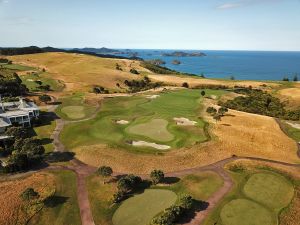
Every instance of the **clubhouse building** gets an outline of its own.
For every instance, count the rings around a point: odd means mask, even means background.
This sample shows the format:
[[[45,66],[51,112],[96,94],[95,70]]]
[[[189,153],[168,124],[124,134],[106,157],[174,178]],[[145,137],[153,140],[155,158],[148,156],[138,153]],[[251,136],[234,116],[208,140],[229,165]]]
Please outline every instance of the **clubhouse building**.
[[[14,124],[20,125],[24,127],[30,127],[31,125],[31,120],[34,118],[38,118],[40,114],[40,111],[38,107],[35,103],[26,101],[22,98],[20,98],[20,100],[16,102],[2,102],[0,96],[0,135],[4,132],[6,128],[13,125]]]

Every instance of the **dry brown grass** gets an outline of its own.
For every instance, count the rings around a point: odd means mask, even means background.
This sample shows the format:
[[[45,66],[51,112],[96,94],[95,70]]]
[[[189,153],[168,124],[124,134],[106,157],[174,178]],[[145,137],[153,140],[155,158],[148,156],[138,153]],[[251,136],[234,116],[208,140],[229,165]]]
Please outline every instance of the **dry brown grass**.
[[[163,82],[167,84],[181,86],[183,82],[187,82],[188,83],[190,87],[195,87],[201,85],[225,85],[230,87],[237,86],[242,86],[247,87],[251,86],[257,88],[262,88],[261,84],[262,85],[265,84],[269,87],[275,87],[280,86],[280,84],[274,83],[268,83],[256,81],[241,81],[221,80],[205,79],[201,78],[185,76],[164,75],[159,75],[153,74],[148,76],[150,77],[150,78],[157,81]]]
[[[300,161],[296,155],[297,147],[295,142],[284,134],[280,129],[278,125],[273,118],[235,111],[230,111],[229,115],[224,117],[221,122],[216,123],[212,131],[217,138],[213,141],[188,148],[174,150],[169,152],[162,156],[156,155],[146,155],[130,153],[124,150],[110,148],[104,145],[85,146],[74,149],[79,159],[87,163],[95,166],[104,165],[111,165],[115,171],[129,172],[142,174],[149,173],[152,169],[159,168],[167,172],[182,170],[212,163],[233,155],[259,157],[295,163]]]
[[[39,207],[37,202],[33,202],[29,203],[23,201],[20,197],[20,195],[25,189],[30,187],[39,192],[40,196],[39,200],[42,200],[54,193],[55,189],[55,184],[53,175],[46,173],[36,173],[25,178],[10,181],[0,182],[0,224],[6,225],[15,224],[25,224],[36,212]],[[30,205],[34,203],[37,205]]]
[[[109,59],[79,54],[57,53],[42,53],[40,54],[21,55],[9,57],[14,62],[19,64],[37,67],[41,69],[44,68],[50,73],[52,78],[64,81],[66,87],[66,91],[83,91],[90,90],[90,87],[94,85],[99,85],[111,89],[117,89],[116,83],[124,84],[122,83],[127,79],[133,79],[137,77],[129,72],[130,68],[135,68],[139,71],[146,72],[148,71],[140,66],[138,61],[115,59]],[[115,70],[116,62],[122,67],[123,71]]]
[[[295,191],[295,196],[292,202],[286,211],[285,211],[279,216],[280,224],[285,225],[299,225],[300,213],[300,187],[297,187]]]
[[[283,89],[278,92],[279,96],[278,96],[282,101],[287,102],[289,107],[293,108],[298,107],[300,106],[300,88],[298,87],[293,87],[295,88],[291,88]]]

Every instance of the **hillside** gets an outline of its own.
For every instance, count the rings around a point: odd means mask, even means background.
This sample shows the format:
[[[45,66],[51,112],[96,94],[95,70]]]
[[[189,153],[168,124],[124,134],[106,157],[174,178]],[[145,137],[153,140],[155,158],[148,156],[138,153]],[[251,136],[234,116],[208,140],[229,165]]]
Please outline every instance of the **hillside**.
[[[142,76],[147,75],[154,81],[164,82],[165,84],[180,86],[186,81],[192,87],[204,85],[225,85],[229,87],[238,86],[245,86],[260,87],[267,82],[249,81],[240,81],[222,80],[204,79],[199,77],[191,76],[169,74],[156,74],[144,68],[141,61],[124,59],[119,59],[103,58],[81,54],[56,52],[45,53],[13,56],[7,57],[15,63],[28,66],[37,67],[41,69],[45,68],[47,72],[51,74],[51,78],[61,80],[65,83],[68,91],[75,91],[79,90],[84,91],[90,90],[93,85],[99,85],[112,91],[124,92],[124,84],[123,86],[125,80],[142,79]],[[136,69],[141,75],[136,75],[129,72],[132,69]],[[122,71],[116,69],[116,64],[120,65]],[[279,84],[271,83],[266,83],[270,86],[276,86]],[[121,84],[121,89],[116,86],[117,83]]]
[[[134,68],[135,69],[142,73],[147,73],[148,71],[140,66],[138,61],[134,61],[122,59],[109,59],[86,55],[70,53],[47,53],[13,56],[9,57],[14,63],[36,67],[41,69],[45,68],[47,72],[51,73],[51,78],[61,80],[66,84],[67,90],[72,91],[85,91],[90,90],[92,86],[97,85],[102,86],[111,90],[117,90],[116,82],[117,83],[123,84],[126,79],[138,79],[137,75],[130,73],[130,69]],[[116,69],[116,64],[120,65],[122,71]]]

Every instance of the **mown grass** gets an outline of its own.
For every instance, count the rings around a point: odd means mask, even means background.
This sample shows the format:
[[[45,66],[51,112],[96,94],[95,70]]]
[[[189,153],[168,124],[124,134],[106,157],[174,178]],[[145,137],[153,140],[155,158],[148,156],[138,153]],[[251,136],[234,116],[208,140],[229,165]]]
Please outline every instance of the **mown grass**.
[[[292,197],[291,194],[294,191],[293,186],[289,179],[281,174],[271,170],[262,168],[258,169],[246,169],[242,168],[229,173],[235,182],[234,188],[232,190],[217,206],[205,221],[203,225],[237,225],[241,224],[246,225],[278,225],[278,217],[280,212],[283,208],[287,207],[290,202]],[[270,198],[270,196],[275,194],[275,198]],[[274,179],[263,179],[272,177]],[[276,188],[278,187],[285,187],[283,188]],[[245,191],[245,186],[246,188],[246,194]]]
[[[115,147],[119,147],[138,152],[158,152],[154,149],[148,148],[138,148],[127,144],[127,141],[134,140],[139,140],[158,143],[171,146],[173,148],[179,148],[184,146],[188,146],[209,140],[204,130],[206,122],[199,116],[200,114],[202,98],[199,90],[182,90],[176,91],[160,93],[160,97],[153,99],[148,99],[143,95],[128,97],[118,97],[110,99],[106,99],[102,105],[101,110],[94,119],[74,124],[67,125],[62,133],[61,138],[65,145],[70,149],[80,146],[103,143]],[[154,139],[153,136],[148,136],[145,132],[135,133],[129,132],[133,127],[148,123],[154,119],[162,119],[168,121],[167,131],[175,137],[171,140],[165,140]],[[174,117],[184,117],[197,122],[196,126],[177,126]],[[218,96],[222,95],[225,91],[206,90],[207,95],[214,95]],[[126,120],[130,122],[126,125],[120,125],[115,122],[119,120]]]
[[[223,182],[221,178],[216,174],[212,172],[204,172],[200,173],[188,175],[180,179],[176,178],[167,178],[166,182],[171,183],[167,185],[163,185],[151,186],[150,189],[166,190],[174,192],[177,196],[184,193],[189,194],[196,200],[206,200],[215,192],[222,186]],[[113,195],[117,191],[116,182],[111,182],[107,184],[103,184],[103,179],[96,175],[91,175],[93,176],[88,177],[86,181],[94,220],[96,225],[109,225],[113,224],[112,219],[115,212],[119,208],[120,204],[112,204],[111,200]],[[134,204],[128,204],[136,208],[136,217],[142,216],[145,212],[147,215],[147,201],[140,207],[138,207]],[[131,222],[126,224],[132,224]]]
[[[95,112],[96,108],[96,107],[85,103],[84,100],[84,94],[80,93],[75,93],[75,94],[59,99],[61,103],[57,109],[56,108],[56,113],[62,118],[66,120],[75,120],[84,119],[89,117]]]
[[[22,65],[16,64],[1,64],[0,62],[0,67],[12,70],[19,71],[25,71],[32,70],[36,70],[36,68]]]
[[[49,79],[49,74],[45,72],[40,72],[38,73],[33,73],[20,76],[21,79],[23,84],[25,84],[27,88],[31,91],[42,91],[39,87],[40,85],[36,83],[36,81],[40,81],[42,82],[42,86],[49,85],[51,91],[61,91],[64,87],[64,85],[60,82],[57,80],[50,78]]]
[[[50,198],[45,202],[45,206],[40,213],[33,217],[28,224],[31,225],[43,225],[47,224],[56,225],[70,224],[75,225],[80,225],[81,223],[80,214],[77,200],[76,183],[76,176],[73,172],[69,171],[51,171],[50,173],[54,174],[56,182],[55,181],[56,186],[56,190],[55,195]]]

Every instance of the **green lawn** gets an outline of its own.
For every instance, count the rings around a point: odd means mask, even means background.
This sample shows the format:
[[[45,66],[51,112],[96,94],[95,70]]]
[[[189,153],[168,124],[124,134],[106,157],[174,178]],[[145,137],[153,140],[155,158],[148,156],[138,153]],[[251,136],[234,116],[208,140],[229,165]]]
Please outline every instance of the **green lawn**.
[[[173,192],[168,190],[154,189],[147,189],[144,193],[136,195],[124,201],[116,211],[112,219],[114,225],[148,225],[151,221],[154,216],[161,212],[175,203],[177,199],[177,195]]]
[[[71,120],[71,121],[83,119],[89,117],[95,112],[96,108],[97,107],[89,105],[85,103],[84,102],[84,94],[80,93],[78,93],[59,99],[59,100],[62,104],[56,109],[56,113],[62,118],[66,120]]]
[[[21,80],[22,78],[22,83],[26,85],[27,88],[31,91],[43,91],[38,87],[41,86],[34,81],[41,81],[43,86],[48,85],[50,86],[51,91],[61,91],[64,87],[64,85],[60,82],[54,79],[49,78],[50,75],[48,73],[44,72],[36,72],[38,73],[33,73],[25,75],[20,76]]]
[[[278,212],[283,208],[287,206],[291,201],[293,197],[294,193],[294,189],[292,183],[282,176],[278,174],[263,173],[259,173],[251,176],[245,185],[243,190],[245,195],[249,198],[255,201],[263,204],[269,208],[273,209]]]
[[[229,172],[235,182],[235,185],[232,191],[224,197],[224,198],[210,214],[204,222],[203,225],[278,225],[278,215],[281,211],[281,209],[287,207],[292,200],[294,189],[292,184],[289,179],[278,173],[267,168],[261,168],[259,169],[240,170],[235,172]]]
[[[281,126],[284,130],[287,135],[294,140],[298,142],[300,142],[300,129],[295,128],[283,121],[281,121],[280,120]]]
[[[178,91],[159,93],[160,97],[153,99],[147,99],[145,95],[140,95],[129,97],[118,97],[110,99],[105,99],[98,114],[94,119],[74,124],[70,124],[66,126],[61,135],[61,139],[66,146],[71,149],[78,146],[105,143],[112,146],[124,148],[135,151],[142,152],[158,152],[154,149],[145,147],[132,147],[126,143],[131,140],[153,142],[160,144],[167,145],[173,148],[179,148],[184,146],[188,146],[209,140],[205,131],[206,123],[198,116],[201,109],[202,98],[199,90],[182,90]],[[177,126],[174,117],[184,117],[197,122],[196,126]],[[206,90],[206,94],[220,96],[225,91],[211,90]],[[125,125],[116,124],[118,120],[126,120],[130,122]]]
[[[77,201],[76,186],[76,176],[73,172],[69,171],[51,171],[50,173],[54,174],[56,178],[56,191],[53,197],[46,201],[45,205],[41,212],[36,215],[30,220],[29,225],[43,225],[47,224],[56,225],[81,225],[80,213]]]
[[[41,112],[41,116],[40,120],[41,124],[39,126],[35,126],[33,129],[34,132],[37,137],[37,138],[41,139],[42,142],[45,149],[46,153],[52,152],[54,148],[52,141],[50,138],[54,130],[55,130],[56,124],[55,120],[50,120],[49,117],[45,116],[48,113],[46,112]]]
[[[272,220],[272,215],[269,210],[258,204],[252,201],[245,199],[235,199],[228,203],[224,206],[221,212],[221,219],[224,225],[270,225],[274,224]]]

